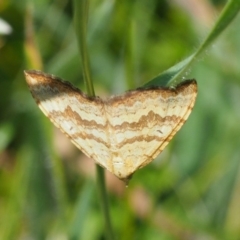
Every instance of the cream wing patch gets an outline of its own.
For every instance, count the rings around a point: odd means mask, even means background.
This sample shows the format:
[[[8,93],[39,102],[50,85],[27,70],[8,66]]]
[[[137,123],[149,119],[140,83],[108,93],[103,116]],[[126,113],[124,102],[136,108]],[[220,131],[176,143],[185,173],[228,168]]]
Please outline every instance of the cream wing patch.
[[[175,134],[181,127],[187,119],[194,105],[197,93],[197,85],[195,80],[188,80],[173,89],[157,88],[130,91],[120,96],[114,96],[105,100],[96,97],[92,99],[88,97],[78,89],[56,77],[37,71],[26,71],[25,76],[31,92],[39,107],[50,120],[67,135],[76,146],[89,157],[93,158],[98,164],[104,167],[121,179],[127,179],[138,169],[146,165],[159,155]]]

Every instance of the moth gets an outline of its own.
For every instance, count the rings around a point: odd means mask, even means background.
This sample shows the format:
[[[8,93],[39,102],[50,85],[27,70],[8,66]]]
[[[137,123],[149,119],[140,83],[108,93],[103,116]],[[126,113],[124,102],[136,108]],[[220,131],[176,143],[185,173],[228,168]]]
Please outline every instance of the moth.
[[[181,83],[174,88],[152,87],[154,88],[132,90],[118,96],[114,96],[104,99],[97,97],[89,97],[80,90],[57,77],[38,71],[33,70],[29,71],[25,71],[26,80],[33,97],[42,111],[53,123],[58,128],[69,137],[73,144],[89,157],[95,160],[95,162],[114,174],[120,179],[127,181],[135,171],[143,167],[154,160],[163,150],[176,133],[182,126],[189,116],[193,108],[197,94],[197,84],[195,80],[187,80]]]

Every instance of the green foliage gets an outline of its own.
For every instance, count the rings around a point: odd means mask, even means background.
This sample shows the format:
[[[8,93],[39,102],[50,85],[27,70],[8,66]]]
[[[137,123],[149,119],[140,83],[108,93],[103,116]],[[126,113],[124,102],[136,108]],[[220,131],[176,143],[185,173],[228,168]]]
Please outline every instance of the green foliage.
[[[178,5],[173,1],[140,0],[136,1],[127,1],[91,0],[89,7],[88,23],[86,29],[90,68],[96,95],[107,95],[121,93],[129,89],[142,86],[152,78],[157,84],[172,84],[187,77],[197,79],[199,88],[198,99],[190,118],[174,139],[154,162],[137,172],[126,189],[122,182],[107,174],[107,189],[109,193],[109,204],[114,232],[117,239],[228,239],[237,240],[240,236],[240,188],[239,184],[240,176],[240,129],[239,125],[240,73],[240,35],[238,28],[240,19],[236,15],[239,9],[239,0],[224,2],[228,7],[223,11],[223,1],[197,1],[202,12],[198,15],[198,8],[191,5]],[[65,137],[55,130],[49,121],[40,113],[29,92],[23,76],[23,69],[45,67],[44,71],[54,74],[70,81],[84,90],[83,74],[77,40],[73,24],[73,13],[72,4],[66,0],[52,1],[12,1],[4,0],[0,5],[0,17],[10,24],[13,30],[9,35],[0,34],[0,206],[0,239],[104,239],[104,223],[96,187],[93,162],[73,147]],[[208,36],[203,44],[198,44],[204,36]],[[185,59],[179,65],[175,64],[181,59]],[[222,16],[216,21],[216,15]]]

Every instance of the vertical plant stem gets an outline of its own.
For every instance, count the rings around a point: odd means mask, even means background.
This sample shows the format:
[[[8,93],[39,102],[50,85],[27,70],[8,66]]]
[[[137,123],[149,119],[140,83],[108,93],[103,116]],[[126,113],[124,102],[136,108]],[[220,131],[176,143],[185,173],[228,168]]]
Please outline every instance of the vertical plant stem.
[[[110,216],[109,211],[109,207],[107,195],[105,180],[105,176],[104,169],[101,167],[97,165],[97,175],[98,187],[99,195],[101,200],[102,208],[105,220],[105,229],[106,239],[111,240],[115,239],[114,238]]]
[[[95,95],[92,79],[91,80],[90,67],[89,58],[87,44],[87,24],[88,18],[89,0],[85,0],[77,1],[79,0],[74,0],[74,24],[77,38],[81,56],[83,72],[83,75],[87,90],[87,94],[92,97],[96,96]]]
[[[95,95],[92,79],[91,80],[90,68],[89,57],[87,49],[87,42],[86,38],[87,32],[87,24],[88,16],[89,0],[74,0],[74,24],[77,38],[81,56],[82,62],[84,80],[86,85],[87,90],[87,94],[92,97],[96,96]],[[103,212],[105,220],[105,226],[106,238],[110,240],[114,239],[113,234],[110,217],[108,200],[107,195],[105,180],[105,176],[104,169],[96,164],[97,181],[99,194]]]

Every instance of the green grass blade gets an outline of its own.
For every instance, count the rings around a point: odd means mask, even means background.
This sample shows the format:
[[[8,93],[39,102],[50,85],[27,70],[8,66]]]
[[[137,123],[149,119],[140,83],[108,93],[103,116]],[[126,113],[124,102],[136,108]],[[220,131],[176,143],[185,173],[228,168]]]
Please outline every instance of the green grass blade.
[[[80,50],[83,70],[83,75],[85,83],[87,88],[87,92],[88,96],[94,97],[95,93],[91,77],[90,70],[90,63],[88,53],[87,40],[86,42],[87,36],[87,25],[88,15],[89,1],[87,0],[80,1],[74,0],[74,22],[76,33],[77,38]],[[110,217],[106,186],[105,183],[105,173],[103,168],[96,164],[97,183],[98,185],[99,195],[105,222],[105,230],[107,239],[114,239],[113,234]]]
[[[214,26],[205,40],[193,54],[184,60],[172,67],[162,73],[144,85],[143,87],[158,86],[166,86],[175,85],[179,83],[185,79],[183,77],[186,72],[191,66],[197,60],[200,55],[206,51],[206,50],[217,38],[226,28],[236,16],[239,11],[240,7],[240,1],[238,0],[232,0],[227,3],[227,4],[223,10],[222,13]]]
[[[92,79],[91,80],[90,64],[86,39],[87,39],[87,24],[88,16],[89,2],[90,1],[86,0],[81,1],[75,0],[74,3],[74,25],[77,39],[81,55],[83,74],[84,79],[87,89],[87,94],[90,96],[95,96],[95,94]]]

